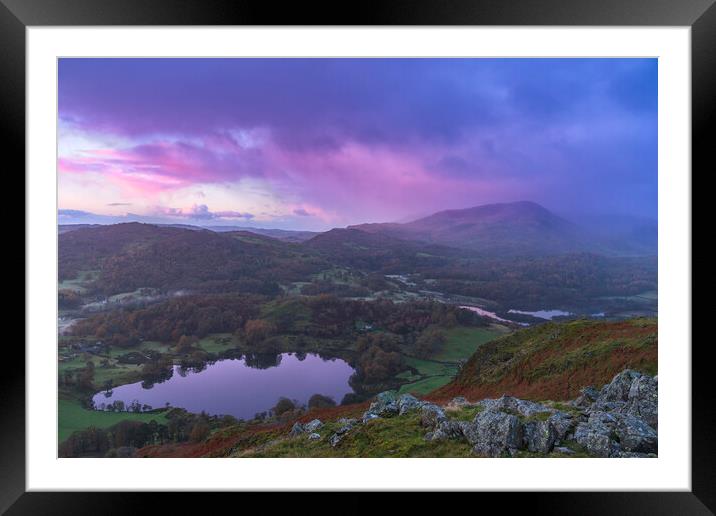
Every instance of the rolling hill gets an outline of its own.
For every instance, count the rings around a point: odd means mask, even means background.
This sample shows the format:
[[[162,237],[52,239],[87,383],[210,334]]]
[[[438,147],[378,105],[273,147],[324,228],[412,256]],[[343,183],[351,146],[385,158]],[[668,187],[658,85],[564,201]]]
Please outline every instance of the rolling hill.
[[[138,288],[149,287],[171,290],[186,289],[209,292],[243,291],[257,293],[270,293],[277,289],[276,281],[302,279],[326,267],[326,263],[297,245],[247,232],[235,232],[219,233],[207,230],[194,230],[137,223],[125,223],[73,230],[59,235],[59,275],[61,280],[74,278],[91,270],[97,277],[91,286],[103,294],[130,292]]]

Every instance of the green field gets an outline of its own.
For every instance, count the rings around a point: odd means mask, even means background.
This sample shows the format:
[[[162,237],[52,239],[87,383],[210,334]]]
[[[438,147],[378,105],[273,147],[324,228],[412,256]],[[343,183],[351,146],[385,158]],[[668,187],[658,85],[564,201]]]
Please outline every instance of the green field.
[[[496,338],[504,334],[493,329],[465,327],[458,327],[450,329],[447,333],[447,342],[444,348],[434,359],[441,361],[457,361],[467,358],[472,355],[479,346]]]
[[[446,335],[447,339],[444,348],[432,359],[421,359],[414,357],[407,357],[406,361],[407,365],[418,370],[418,375],[405,372],[398,376],[399,378],[412,381],[401,386],[398,392],[403,393],[409,392],[415,394],[423,395],[443,386],[450,382],[458,372],[459,362],[468,359],[478,347],[505,334],[505,330],[497,327],[485,328],[463,327],[456,327],[449,330]]]
[[[398,392],[401,394],[406,393],[410,393],[419,395],[423,395],[428,393],[445,385],[451,381],[454,375],[442,375],[429,377],[412,383],[401,386]]]
[[[165,424],[168,422],[163,413],[138,413],[124,412],[120,413],[96,411],[83,408],[77,400],[60,399],[58,402],[58,442],[62,442],[76,430],[82,430],[92,426],[99,428],[106,428],[124,420],[147,422],[154,420],[158,423]]]

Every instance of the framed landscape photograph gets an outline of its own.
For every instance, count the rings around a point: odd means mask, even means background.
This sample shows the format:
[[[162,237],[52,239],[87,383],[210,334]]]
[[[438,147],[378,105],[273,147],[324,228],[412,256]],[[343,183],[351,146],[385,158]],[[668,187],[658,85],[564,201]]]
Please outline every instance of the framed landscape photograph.
[[[515,2],[503,9],[486,2],[457,2],[455,10],[433,3],[375,11],[366,19],[329,18],[319,27],[306,13],[246,16],[238,2],[222,9],[167,2],[133,12],[120,2],[69,2],[59,11],[44,2],[3,2],[3,45],[10,50],[3,104],[26,179],[26,345],[10,401],[7,420],[16,422],[3,441],[8,515],[61,510],[50,491],[253,491],[257,490],[540,491],[554,513],[604,513],[707,514],[714,508],[712,446],[707,422],[714,417],[700,349],[691,345],[691,171],[711,157],[702,127],[713,115],[715,9],[708,0],[660,5],[658,11],[634,1],[599,6],[588,2]],[[100,498],[87,499],[61,511],[96,513]]]

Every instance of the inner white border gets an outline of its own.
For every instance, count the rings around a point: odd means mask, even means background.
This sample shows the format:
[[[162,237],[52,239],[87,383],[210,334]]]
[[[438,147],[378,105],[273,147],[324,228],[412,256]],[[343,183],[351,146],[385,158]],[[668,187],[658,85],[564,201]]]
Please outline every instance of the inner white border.
[[[149,490],[330,489],[593,490],[690,490],[691,243],[690,238],[690,31],[689,27],[607,28],[227,28],[103,28],[29,28],[27,32],[27,343],[27,490]],[[156,459],[57,459],[55,406],[57,398],[56,311],[57,238],[56,223],[56,60],[62,56],[198,56],[307,56],[614,57],[659,57],[659,314],[660,438],[659,459]]]

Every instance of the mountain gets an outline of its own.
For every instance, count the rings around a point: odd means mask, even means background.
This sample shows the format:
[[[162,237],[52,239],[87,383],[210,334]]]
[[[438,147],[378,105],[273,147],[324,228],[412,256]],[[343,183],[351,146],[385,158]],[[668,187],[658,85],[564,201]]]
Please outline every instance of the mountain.
[[[454,381],[432,393],[437,398],[448,398],[459,395],[473,399],[506,395],[538,400],[567,400],[576,397],[583,386],[602,386],[621,370],[629,368],[652,374],[657,374],[658,324],[656,319],[639,318],[615,322],[580,320],[563,323],[547,323],[531,327],[481,345],[461,369]]]
[[[465,209],[442,211],[408,223],[385,223],[356,225],[348,228],[408,240],[416,240],[475,251],[481,254],[494,256],[549,255],[580,252],[592,252],[608,254],[634,254],[626,251],[622,241],[609,241],[553,213],[536,203],[527,201],[484,205]]]

